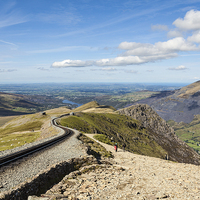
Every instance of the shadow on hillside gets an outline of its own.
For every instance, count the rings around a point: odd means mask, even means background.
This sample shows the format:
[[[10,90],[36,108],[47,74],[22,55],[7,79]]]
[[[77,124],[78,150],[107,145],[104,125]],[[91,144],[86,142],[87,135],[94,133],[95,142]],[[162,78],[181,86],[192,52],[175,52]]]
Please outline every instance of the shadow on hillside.
[[[0,108],[0,117],[9,116],[23,115],[27,114],[31,114],[32,113],[26,112],[20,112],[8,110]]]

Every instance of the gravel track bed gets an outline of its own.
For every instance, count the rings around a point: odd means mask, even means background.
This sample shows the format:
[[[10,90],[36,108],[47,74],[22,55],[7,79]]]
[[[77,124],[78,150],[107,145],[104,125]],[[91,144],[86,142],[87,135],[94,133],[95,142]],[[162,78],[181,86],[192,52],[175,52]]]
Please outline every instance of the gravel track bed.
[[[29,178],[31,178],[52,165],[73,158],[82,156],[87,155],[85,151],[81,141],[77,139],[79,132],[75,131],[76,132],[62,142],[52,147],[50,147],[46,150],[43,150],[27,157],[19,160],[6,166],[1,167],[0,170],[0,192],[2,192],[11,189],[21,183],[25,181]]]

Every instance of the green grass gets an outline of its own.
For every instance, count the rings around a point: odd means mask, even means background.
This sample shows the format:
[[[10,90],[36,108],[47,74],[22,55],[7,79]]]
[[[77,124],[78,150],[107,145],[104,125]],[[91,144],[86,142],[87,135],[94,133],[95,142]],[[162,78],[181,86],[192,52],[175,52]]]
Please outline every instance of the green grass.
[[[104,147],[95,141],[82,134],[77,138],[79,139],[87,146],[89,150],[88,153],[96,157],[97,159],[102,158],[113,158],[113,156],[111,152],[106,150]]]
[[[113,145],[112,141],[105,135],[103,134],[97,134],[93,136],[95,137],[94,138],[97,140],[106,144]]]
[[[0,128],[0,137],[1,137],[14,132],[19,132],[33,130],[33,129],[35,130],[39,130],[41,127],[43,123],[40,121],[32,121],[34,122],[30,122],[17,126],[11,126],[9,125],[4,128]]]
[[[164,158],[166,151],[162,149],[162,147],[158,145],[148,133],[146,129],[140,125],[139,121],[135,120],[130,117],[123,115],[107,113],[76,113],[76,115],[62,118],[60,122],[62,126],[67,126],[71,128],[74,128],[84,133],[96,133],[106,135],[105,139],[100,136],[104,140],[109,140],[113,139],[113,141],[118,143],[119,147],[122,148],[123,143],[126,143],[126,149],[134,153],[151,156],[155,157]]]
[[[3,117],[0,117],[0,126],[2,126],[11,120],[17,117],[15,116],[7,116]]]
[[[40,114],[34,114],[32,115],[26,115],[18,117],[10,121],[6,124],[4,126],[0,127],[0,151],[1,151],[14,148],[20,146],[24,145],[26,143],[34,142],[41,135],[41,131],[40,130],[44,122],[44,121],[48,119],[48,116],[43,116]]]
[[[24,144],[33,142],[34,141],[40,136],[40,132],[29,132],[31,133],[17,134],[12,134],[6,135],[0,138],[0,151],[2,151],[14,148],[20,146],[24,145]]]
[[[187,124],[188,123],[177,123],[171,120],[168,122],[174,129],[177,136],[183,141],[184,141],[197,152],[200,151],[200,146],[196,145],[200,143],[200,115],[196,115],[198,116],[195,116],[192,122]]]

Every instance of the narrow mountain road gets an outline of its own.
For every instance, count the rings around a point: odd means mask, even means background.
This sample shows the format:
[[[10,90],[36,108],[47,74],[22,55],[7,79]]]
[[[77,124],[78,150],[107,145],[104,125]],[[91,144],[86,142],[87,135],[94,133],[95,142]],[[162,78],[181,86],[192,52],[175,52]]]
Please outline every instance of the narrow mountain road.
[[[127,152],[123,152],[122,148],[115,152],[114,147],[100,142],[99,143],[103,146],[109,151],[113,153],[114,157],[113,161],[115,165],[120,166],[126,170],[120,173],[116,176],[108,170],[105,177],[109,184],[108,184],[104,190],[101,190],[102,186],[98,186],[97,191],[101,194],[93,194],[97,196],[101,199],[149,199],[147,200],[156,199],[179,199],[183,200],[188,199],[200,199],[200,166],[192,165],[191,164],[177,163],[169,161],[151,157],[143,156]],[[96,174],[96,178],[101,179],[101,175],[103,177],[102,171],[100,174]],[[89,137],[94,139],[92,134],[85,134]],[[97,198],[91,198],[94,199],[99,199]]]

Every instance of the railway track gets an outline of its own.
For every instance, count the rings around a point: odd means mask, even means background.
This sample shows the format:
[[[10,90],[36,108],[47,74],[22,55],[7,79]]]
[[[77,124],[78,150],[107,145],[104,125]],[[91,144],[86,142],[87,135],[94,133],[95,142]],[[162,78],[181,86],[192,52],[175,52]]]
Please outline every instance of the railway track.
[[[10,163],[19,159],[27,156],[34,153],[51,146],[63,140],[71,134],[73,133],[73,131],[65,127],[61,126],[56,123],[56,119],[58,119],[56,118],[52,120],[52,123],[53,125],[62,129],[66,132],[65,133],[57,137],[47,141],[43,143],[41,143],[23,150],[21,150],[17,152],[4,156],[0,157],[0,167]],[[67,115],[61,115],[59,118],[65,116]],[[66,114],[68,115],[70,114]]]

